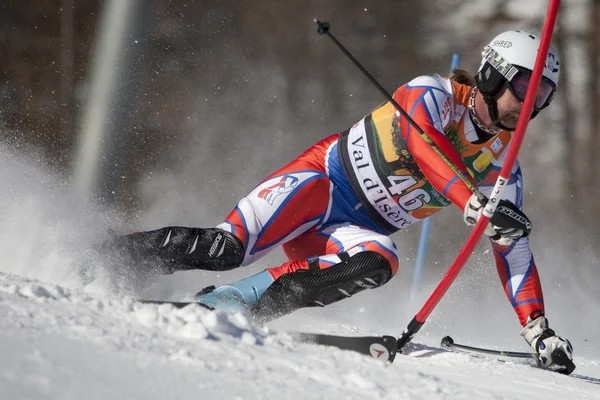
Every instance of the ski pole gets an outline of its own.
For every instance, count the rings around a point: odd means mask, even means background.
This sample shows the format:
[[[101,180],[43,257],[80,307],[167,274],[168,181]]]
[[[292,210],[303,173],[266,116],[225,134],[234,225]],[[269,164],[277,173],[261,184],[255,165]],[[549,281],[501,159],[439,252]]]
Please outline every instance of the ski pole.
[[[398,348],[400,352],[419,330],[427,318],[445,294],[468,259],[482,235],[500,200],[510,176],[511,171],[522,143],[532,113],[535,100],[537,94],[549,48],[550,42],[557,16],[560,0],[550,0],[540,44],[525,100],[506,158],[489,200],[482,214],[458,256],[425,304],[402,333],[398,340]]]
[[[540,367],[540,361],[538,353],[523,352],[505,351],[488,349],[476,347],[455,343],[449,335],[441,339],[441,347],[448,350],[454,350],[486,354],[505,357],[530,359],[534,359]],[[576,368],[576,367],[572,360],[568,359],[561,349],[557,349],[552,352],[552,359],[555,360],[555,364],[561,366],[562,368],[552,370],[563,374],[570,375]]]
[[[446,336],[442,338],[440,346],[445,349],[452,350],[454,349],[498,356],[508,357],[515,358],[521,358],[538,360],[538,356],[536,353],[526,352],[519,352],[509,351],[495,350],[476,347],[455,343],[451,336]]]
[[[417,293],[419,290],[423,273],[423,269],[431,226],[431,217],[427,217],[423,222],[419,242],[415,266],[415,269],[411,293],[411,298],[410,302],[411,306]],[[458,68],[460,61],[460,55],[456,53],[453,53],[450,69],[450,75],[454,69]]]
[[[318,33],[327,35],[338,47],[360,70],[408,122],[419,134],[426,142],[442,159],[452,170],[457,176],[460,179],[464,182],[471,192],[475,194],[481,202],[487,199],[472,182],[465,178],[460,170],[439,148],[427,134],[420,127],[412,118],[409,114],[405,112],[393,98],[365,68],[361,64],[335,37],[330,31],[330,24],[327,22],[322,22],[317,19],[313,19],[318,28]]]

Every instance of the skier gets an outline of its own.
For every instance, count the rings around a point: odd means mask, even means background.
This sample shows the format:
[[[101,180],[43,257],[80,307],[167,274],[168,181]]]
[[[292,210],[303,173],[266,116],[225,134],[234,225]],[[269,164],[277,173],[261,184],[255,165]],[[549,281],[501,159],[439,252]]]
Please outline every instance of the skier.
[[[280,244],[289,261],[242,280],[218,287],[210,286],[196,295],[197,301],[219,310],[238,311],[264,322],[304,307],[324,306],[387,283],[399,269],[398,250],[389,235],[454,203],[461,210],[466,224],[473,226],[481,215],[485,205],[434,151],[390,102],[380,106],[349,129],[321,140],[283,168],[270,175],[239,202],[223,223],[214,228],[165,227],[161,229],[116,237],[106,244],[118,265],[136,265],[150,272],[164,274],[193,269],[223,271],[251,264]],[[497,36],[484,48],[482,61],[476,77],[457,69],[449,79],[436,75],[420,76],[397,89],[393,97],[469,180],[488,197],[498,176],[519,117],[540,42],[538,37],[522,31],[508,31]],[[552,352],[560,348],[572,359],[572,344],[554,333],[545,317],[542,288],[529,243],[531,223],[522,210],[523,180],[518,161],[514,166],[502,201],[485,232],[489,236],[502,286],[523,327],[521,334],[539,356],[543,367],[553,365]],[[557,88],[560,66],[558,53],[550,47],[531,119],[551,103]]]

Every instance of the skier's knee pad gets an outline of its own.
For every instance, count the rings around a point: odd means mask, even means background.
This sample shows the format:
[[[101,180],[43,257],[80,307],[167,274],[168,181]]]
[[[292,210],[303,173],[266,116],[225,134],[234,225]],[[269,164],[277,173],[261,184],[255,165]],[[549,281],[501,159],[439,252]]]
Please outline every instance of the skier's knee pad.
[[[244,249],[242,243],[237,237],[226,231],[218,228],[190,228],[173,226],[151,231],[128,235],[124,237],[128,242],[129,251],[134,262],[138,259],[147,261],[154,258],[160,272],[169,274],[176,271],[196,269],[220,271],[233,269],[241,265],[244,257]]]
[[[263,322],[282,316],[303,307],[324,306],[351,296],[366,289],[376,288],[386,283],[392,276],[390,264],[384,256],[376,252],[370,251],[365,251],[356,254],[337,264],[325,269],[317,269],[301,270],[282,275],[270,286],[260,298],[252,311],[256,319]]]

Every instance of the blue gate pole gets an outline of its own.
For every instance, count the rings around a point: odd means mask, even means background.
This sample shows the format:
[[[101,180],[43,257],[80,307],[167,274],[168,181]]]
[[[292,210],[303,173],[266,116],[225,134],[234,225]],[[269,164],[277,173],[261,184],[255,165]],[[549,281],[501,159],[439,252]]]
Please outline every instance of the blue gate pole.
[[[411,299],[415,297],[420,289],[423,272],[423,267],[426,255],[431,223],[431,217],[427,217],[423,222],[419,242],[414,275],[411,293]],[[456,53],[453,53],[451,62],[450,73],[456,68],[458,68],[460,61],[460,55]]]

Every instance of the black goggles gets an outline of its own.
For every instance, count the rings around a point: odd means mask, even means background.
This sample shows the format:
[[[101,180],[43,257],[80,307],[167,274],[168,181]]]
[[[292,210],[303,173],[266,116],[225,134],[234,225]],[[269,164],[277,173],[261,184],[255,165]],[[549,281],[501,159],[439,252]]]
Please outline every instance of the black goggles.
[[[524,103],[531,76],[531,71],[517,67],[518,71],[512,79],[505,84],[515,97],[522,102]],[[535,102],[534,110],[538,111],[548,106],[554,97],[556,90],[556,85],[549,79],[543,76],[542,76]]]

